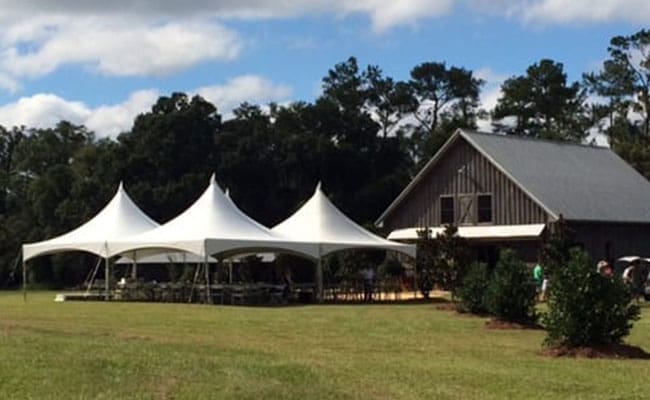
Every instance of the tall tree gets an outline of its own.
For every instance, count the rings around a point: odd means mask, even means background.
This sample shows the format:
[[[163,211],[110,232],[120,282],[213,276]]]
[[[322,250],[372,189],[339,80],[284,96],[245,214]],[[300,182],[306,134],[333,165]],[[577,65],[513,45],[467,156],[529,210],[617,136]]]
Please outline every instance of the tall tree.
[[[139,115],[135,120],[132,130],[118,136],[119,148],[119,159],[123,161],[115,167],[120,171],[126,184],[130,186],[130,192],[143,208],[149,211],[155,220],[166,221],[185,209],[198,195],[204,187],[218,160],[215,151],[215,137],[221,127],[221,118],[215,106],[199,96],[190,97],[183,93],[174,93],[170,96],[160,97],[150,111]]]
[[[622,134],[629,133],[637,133],[650,137],[650,30],[643,29],[629,36],[617,36],[611,39],[608,49],[609,59],[604,61],[601,71],[584,75],[585,81],[591,92],[607,100],[600,108],[600,117],[605,117],[606,123],[603,128],[604,132],[614,139]]]
[[[562,64],[548,59],[544,59],[537,63],[531,65],[524,76],[513,77],[505,81],[502,86],[502,94],[493,112],[494,126],[497,131],[523,136],[558,140],[579,141],[586,137],[589,121],[586,116],[584,107],[585,93],[578,82],[567,84],[567,77]]]
[[[410,111],[417,122],[417,126],[412,133],[414,144],[414,157],[420,161],[426,161],[444,142],[456,128],[476,128],[476,120],[478,112],[480,89],[484,82],[474,76],[472,71],[453,66],[449,67],[443,62],[425,62],[414,67],[410,73],[411,78],[409,82],[412,91],[413,99],[409,104]]]
[[[6,214],[6,198],[9,187],[9,182],[14,171],[14,153],[17,146],[24,137],[24,128],[17,128],[7,129],[0,125],[0,216]]]
[[[392,132],[402,120],[409,110],[414,108],[414,99],[411,87],[408,83],[400,81],[396,82],[390,77],[385,77],[378,66],[368,66],[364,74],[368,86],[367,91],[367,103],[381,128],[381,133],[384,139]]]

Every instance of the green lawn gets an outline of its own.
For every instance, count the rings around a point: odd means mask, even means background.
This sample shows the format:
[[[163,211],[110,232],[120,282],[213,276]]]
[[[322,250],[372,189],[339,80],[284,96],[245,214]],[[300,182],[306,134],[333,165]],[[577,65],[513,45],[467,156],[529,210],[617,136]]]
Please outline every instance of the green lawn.
[[[0,399],[172,398],[177,399],[217,398],[250,399],[543,399],[571,398],[580,399],[626,399],[650,397],[650,361],[551,359],[538,355],[544,334],[540,331],[490,331],[483,328],[484,320],[435,309],[434,305],[336,305],[272,308],[260,308],[138,303],[53,303],[54,293],[30,294],[26,304],[17,292],[0,293]],[[628,342],[650,350],[650,310],[646,307]]]

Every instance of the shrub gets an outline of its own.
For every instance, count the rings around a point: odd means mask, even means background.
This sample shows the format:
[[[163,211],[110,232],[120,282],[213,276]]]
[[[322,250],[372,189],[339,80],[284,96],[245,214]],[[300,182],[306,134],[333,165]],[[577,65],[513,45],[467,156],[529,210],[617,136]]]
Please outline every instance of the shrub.
[[[485,299],[488,312],[497,318],[506,321],[522,323],[534,322],[537,317],[535,310],[536,298],[536,291],[525,264],[517,258],[516,253],[511,249],[501,250],[500,257],[487,289]]]
[[[428,230],[425,230],[420,233],[420,238],[417,243],[417,252],[415,265],[417,274],[417,284],[420,291],[426,300],[429,298],[430,291],[433,289],[435,282],[434,267],[435,269],[436,259],[438,252],[436,240],[432,239],[428,233]]]
[[[463,268],[466,264],[468,259],[468,246],[465,240],[457,235],[457,227],[450,225],[445,228],[443,233],[432,238],[428,229],[418,232],[420,237],[417,243],[418,248],[416,262],[416,269],[418,276],[418,285],[425,298],[428,298],[429,293],[436,284],[443,289],[451,291],[453,301],[458,286],[464,274]]]
[[[400,278],[404,271],[404,268],[401,262],[394,258],[389,257],[384,260],[384,262],[378,266],[378,271],[379,275],[384,278]]]
[[[548,331],[546,343],[552,345],[583,346],[598,344],[619,344],[628,335],[634,321],[639,319],[640,313],[639,307],[631,302],[633,295],[619,276],[607,278],[597,273],[586,253],[578,249],[572,249],[569,261],[565,267],[556,271],[550,290],[548,301],[549,310],[543,319]]]
[[[459,301],[458,306],[459,311],[477,314],[483,314],[487,312],[485,301],[485,296],[489,281],[490,276],[487,269],[487,265],[480,263],[473,263],[469,268],[461,284],[457,289],[457,293]]]

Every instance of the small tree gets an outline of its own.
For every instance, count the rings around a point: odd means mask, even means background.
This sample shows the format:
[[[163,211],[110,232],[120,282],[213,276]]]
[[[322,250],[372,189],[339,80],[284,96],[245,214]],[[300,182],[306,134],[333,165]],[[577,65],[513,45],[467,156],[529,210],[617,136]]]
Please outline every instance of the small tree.
[[[555,272],[563,269],[565,265],[569,262],[571,249],[575,247],[576,243],[573,232],[560,214],[558,220],[549,225],[549,233],[546,237],[542,247],[542,263],[548,276],[553,276]]]
[[[486,302],[487,310],[498,319],[512,322],[527,323],[533,322],[538,318],[535,311],[536,297],[536,292],[525,264],[517,258],[516,253],[510,249],[500,251],[500,257],[486,292]]]
[[[458,307],[459,311],[477,314],[483,314],[487,312],[487,308],[485,304],[485,296],[489,283],[490,276],[486,265],[482,263],[473,263],[469,268],[461,284],[457,289],[457,297],[459,300]]]
[[[438,252],[433,270],[434,282],[446,290],[450,290],[452,297],[452,301],[454,300],[456,293],[458,287],[462,281],[468,260],[468,248],[466,240],[457,235],[458,229],[452,225],[448,225],[442,234],[437,235],[436,239]]]
[[[438,234],[435,239],[431,237],[428,228],[419,232],[420,237],[418,244],[416,267],[420,289],[425,297],[428,298],[428,294],[436,284],[442,288],[451,292],[453,300],[457,288],[462,280],[464,269],[468,262],[468,248],[466,240],[457,235],[457,227],[448,224],[442,234]]]
[[[548,302],[549,310],[543,318],[548,334],[545,343],[549,345],[586,346],[597,344],[619,344],[628,335],[634,321],[639,319],[640,313],[639,307],[631,302],[633,295],[619,277],[606,278],[597,273],[586,252],[578,249],[572,249],[569,261],[565,267],[556,271],[551,285]]]
[[[426,300],[429,298],[430,293],[434,286],[435,282],[434,271],[438,251],[437,241],[432,238],[428,228],[418,231],[419,238],[417,242],[417,251],[415,267],[416,267],[417,279],[417,284],[420,291]]]

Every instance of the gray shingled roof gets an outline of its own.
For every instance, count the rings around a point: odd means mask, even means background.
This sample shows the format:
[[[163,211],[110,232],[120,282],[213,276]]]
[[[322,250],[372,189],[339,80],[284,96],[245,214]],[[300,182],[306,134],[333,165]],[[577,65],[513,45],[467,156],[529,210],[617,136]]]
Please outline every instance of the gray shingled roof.
[[[526,139],[517,137],[475,132],[462,131],[459,133],[499,167],[530,195],[555,215],[561,214],[568,220],[635,222],[650,222],[650,183],[629,165],[608,148],[539,140]]]

